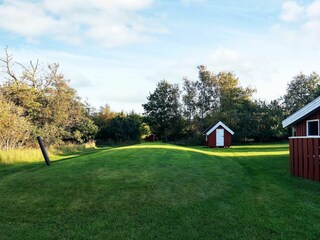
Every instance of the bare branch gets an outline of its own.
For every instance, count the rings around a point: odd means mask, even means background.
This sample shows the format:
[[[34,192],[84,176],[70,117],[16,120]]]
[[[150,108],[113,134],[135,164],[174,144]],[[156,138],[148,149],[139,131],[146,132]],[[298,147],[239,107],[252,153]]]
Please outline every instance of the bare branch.
[[[39,64],[39,60],[36,60],[38,61],[34,64],[31,60],[30,63],[30,67],[26,67],[22,64],[17,62],[15,62],[23,68],[23,79],[31,82],[31,86],[38,89],[41,87],[41,81],[39,84],[39,81],[37,77],[38,68]]]
[[[5,52],[5,58],[0,58],[0,61],[4,63],[5,64],[4,69],[5,67],[5,71],[4,72],[8,74],[17,84],[18,80],[16,76],[15,75],[15,74],[12,69],[13,66],[12,61],[13,58],[12,55],[10,55],[8,51],[8,47],[6,47],[4,48]]]

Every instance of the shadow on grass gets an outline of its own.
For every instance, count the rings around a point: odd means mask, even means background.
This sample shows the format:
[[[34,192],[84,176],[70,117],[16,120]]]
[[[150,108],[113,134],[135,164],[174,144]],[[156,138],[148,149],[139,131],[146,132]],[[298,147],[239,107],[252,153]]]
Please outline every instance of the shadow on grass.
[[[91,149],[89,150],[76,152],[72,152],[60,154],[58,155],[58,159],[52,160],[53,164],[56,162],[61,162],[71,160],[76,158],[83,157],[95,154],[108,150],[113,149],[112,147],[100,147],[98,148]],[[59,158],[60,157],[62,158]]]
[[[58,154],[58,159],[55,159],[54,162],[59,162],[73,159],[75,158],[87,156],[98,153],[112,150],[113,149],[121,148],[126,147],[133,146],[138,144],[140,143],[134,142],[125,142],[127,143],[119,144],[111,144],[113,145],[108,144],[98,143],[96,148],[86,149],[88,150],[82,151],[74,151],[76,152],[69,151],[68,153],[68,151],[61,154]]]

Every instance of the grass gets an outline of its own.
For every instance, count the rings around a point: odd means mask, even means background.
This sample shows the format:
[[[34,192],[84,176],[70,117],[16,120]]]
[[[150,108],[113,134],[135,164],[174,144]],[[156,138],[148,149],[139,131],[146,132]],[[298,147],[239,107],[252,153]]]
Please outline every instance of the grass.
[[[320,183],[289,176],[288,163],[288,146],[284,144],[236,146],[229,149],[208,149],[201,147],[190,148],[158,143],[154,144],[149,143],[130,146],[78,152],[78,156],[63,156],[55,161],[50,167],[45,167],[43,163],[0,164],[0,239],[223,239],[320,239]]]
[[[28,163],[44,161],[43,157],[40,148],[30,148],[18,149],[0,150],[0,164]],[[69,157],[73,154],[90,150],[90,151],[95,149],[95,143],[93,142],[80,145],[71,144],[60,147],[53,148],[53,147],[46,149],[51,160],[59,160],[65,157]]]

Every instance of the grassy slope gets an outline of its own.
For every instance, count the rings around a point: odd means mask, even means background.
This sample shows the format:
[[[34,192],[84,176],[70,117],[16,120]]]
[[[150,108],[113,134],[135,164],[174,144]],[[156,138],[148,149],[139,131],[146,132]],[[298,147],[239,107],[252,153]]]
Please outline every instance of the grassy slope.
[[[160,144],[143,144],[129,147],[101,150],[54,162],[49,168],[37,163],[10,165],[0,165],[0,239],[188,239],[320,239],[320,184],[288,175],[288,150],[286,145],[271,145],[243,146],[226,149],[185,148]]]

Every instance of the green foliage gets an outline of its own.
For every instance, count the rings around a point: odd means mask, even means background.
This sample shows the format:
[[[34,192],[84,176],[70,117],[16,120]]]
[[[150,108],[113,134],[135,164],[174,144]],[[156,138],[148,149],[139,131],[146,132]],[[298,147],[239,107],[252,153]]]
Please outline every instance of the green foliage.
[[[70,86],[69,82],[59,70],[59,64],[55,63],[44,66],[32,62],[27,66],[19,64],[21,72],[19,76],[14,72],[18,70],[14,65],[12,57],[5,48],[5,57],[0,59],[3,64],[5,74],[0,89],[0,149],[34,146],[36,136],[41,135],[47,145],[58,146],[66,142],[83,143],[96,139],[106,142],[136,142],[153,133],[165,141],[174,141],[185,144],[199,144],[203,141],[202,132],[209,126],[221,120],[235,131],[234,140],[239,142],[254,141],[267,141],[280,140],[287,137],[287,130],[282,129],[281,122],[285,117],[302,107],[320,94],[320,78],[318,74],[314,73],[307,75],[301,73],[293,78],[289,84],[286,93],[281,100],[265,101],[253,100],[252,96],[256,89],[241,86],[237,77],[231,72],[220,72],[216,74],[210,71],[203,65],[198,66],[198,79],[194,81],[184,77],[183,82],[182,95],[177,84],[171,84],[164,80],[158,82],[156,88],[147,98],[147,102],[143,104],[144,112],[144,118],[134,113],[127,114],[113,112],[109,105],[102,106],[99,111],[92,113],[88,104],[82,102],[75,89]]]
[[[71,134],[71,140],[72,140],[78,143],[82,143],[92,141],[95,137],[98,131],[98,129],[97,125],[94,124],[94,121],[87,116],[86,117],[82,116],[82,117],[78,119],[78,120],[71,129],[72,136]]]
[[[287,131],[282,127],[281,123],[285,116],[285,110],[283,106],[276,100],[267,103],[266,101],[256,101],[256,109],[254,115],[255,119],[257,119],[256,124],[256,128],[257,130],[255,135],[255,139],[261,141],[279,140],[284,137],[286,137]]]
[[[142,139],[144,139],[151,134],[151,130],[149,125],[143,122],[142,123],[140,127],[141,140]]]
[[[313,72],[309,76],[301,73],[294,77],[292,81],[288,84],[287,88],[287,92],[284,96],[284,102],[289,116],[313,100],[320,95],[320,77],[317,73]]]
[[[101,108],[99,112],[95,114],[94,119],[99,127],[100,127],[96,135],[96,139],[103,142],[112,142],[116,143],[123,142],[137,142],[141,140],[146,135],[150,135],[150,128],[147,124],[143,122],[143,120],[141,116],[133,112],[129,114],[111,112],[108,106]]]
[[[23,109],[17,106],[12,102],[5,99],[0,92],[0,149],[4,149],[9,150],[7,149],[23,146],[29,138],[31,132],[32,126],[27,118],[23,117]]]
[[[148,101],[146,104],[142,104],[144,109],[146,118],[153,131],[160,137],[165,140],[169,138],[174,136],[179,131],[181,119],[180,103],[179,100],[180,94],[178,85],[168,83],[166,80],[161,80],[157,85],[156,90],[147,97]]]
[[[163,138],[170,135],[169,139],[182,144],[199,144],[203,142],[203,137],[201,134],[207,127],[219,121],[226,123],[235,133],[233,139],[238,142],[257,141],[261,142],[266,141],[283,140],[287,135],[287,131],[281,127],[281,123],[285,116],[286,111],[280,100],[274,100],[270,102],[253,100],[252,97],[256,90],[249,87],[242,87],[239,83],[239,79],[231,72],[220,72],[217,74],[210,72],[204,65],[198,66],[199,72],[198,80],[194,81],[184,77],[183,82],[182,103],[179,103],[179,94],[169,99],[170,94],[170,89],[175,88],[179,93],[178,86],[174,86],[165,81],[160,81],[157,86],[154,92],[147,97],[148,102],[143,105],[145,112],[146,119],[150,124],[151,130]],[[314,83],[317,75],[311,75]]]
[[[217,81],[216,76],[212,75],[207,69],[205,66],[201,65],[202,66],[198,66],[199,72],[199,80],[194,83],[197,87],[198,93],[197,106],[199,113],[199,115],[202,119],[213,111],[217,109],[219,106],[219,99],[217,85]]]
[[[239,85],[239,80],[233,73],[229,72],[220,72],[214,77],[217,79],[219,96],[220,110],[220,111],[225,112],[231,111],[236,109],[240,107],[244,102],[253,100],[252,99],[252,95],[255,91],[255,89],[252,89],[248,87],[247,88],[243,88],[243,87]]]
[[[117,115],[117,113],[113,112],[108,104],[107,104],[104,106],[100,107],[99,111],[98,111],[93,114],[92,118],[95,124],[100,128],[108,124],[112,118],[116,117]]]
[[[30,66],[26,67],[20,64],[22,69],[20,78],[13,71],[12,57],[6,49],[6,57],[0,59],[4,64],[7,73],[4,84],[0,86],[0,92],[2,101],[8,103],[2,107],[10,108],[9,112],[17,112],[17,119],[12,119],[13,123],[7,122],[11,126],[11,130],[4,128],[2,135],[6,135],[6,143],[14,141],[9,139],[15,139],[14,143],[5,145],[11,147],[30,145],[34,145],[36,135],[40,134],[47,145],[57,145],[61,144],[65,141],[69,141],[81,143],[86,142],[92,139],[97,131],[97,127],[93,123],[85,109],[86,106],[82,103],[75,90],[69,85],[69,81],[59,71],[59,64],[50,64],[45,68],[40,68],[39,64],[30,62]],[[22,126],[16,129],[14,127],[15,122]],[[3,117],[3,121],[8,121]],[[0,149],[4,147],[0,145]]]
[[[184,78],[183,81],[183,88],[184,94],[182,95],[183,109],[183,115],[187,120],[190,123],[196,115],[197,113],[197,101],[198,95],[196,82],[193,81],[188,79],[189,78]]]

